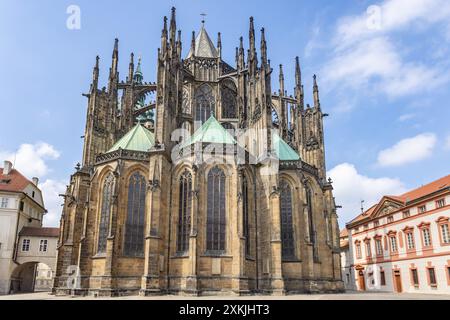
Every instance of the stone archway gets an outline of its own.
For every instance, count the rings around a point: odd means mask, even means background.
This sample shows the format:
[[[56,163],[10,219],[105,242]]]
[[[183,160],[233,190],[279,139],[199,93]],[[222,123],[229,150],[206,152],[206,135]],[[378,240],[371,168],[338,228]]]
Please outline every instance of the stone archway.
[[[11,275],[10,288],[10,294],[23,293],[29,293],[37,291],[50,291],[53,283],[53,274],[54,270],[49,266],[47,264],[36,261],[31,261],[19,265],[15,268]],[[40,267],[38,270],[38,265]]]

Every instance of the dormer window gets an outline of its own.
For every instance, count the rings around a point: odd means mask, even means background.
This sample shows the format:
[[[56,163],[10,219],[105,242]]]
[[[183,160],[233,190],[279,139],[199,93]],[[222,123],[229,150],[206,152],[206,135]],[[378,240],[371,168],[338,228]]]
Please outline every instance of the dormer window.
[[[440,199],[436,201],[436,208],[441,208],[445,206],[445,199]]]

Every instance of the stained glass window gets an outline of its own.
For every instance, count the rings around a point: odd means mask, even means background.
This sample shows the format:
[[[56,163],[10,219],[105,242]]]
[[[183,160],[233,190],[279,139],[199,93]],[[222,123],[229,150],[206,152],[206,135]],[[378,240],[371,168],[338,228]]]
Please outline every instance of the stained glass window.
[[[226,224],[225,215],[226,211],[225,206],[226,206],[225,199],[226,201],[225,190],[225,174],[219,167],[213,167],[208,174],[208,181],[207,185],[208,189],[207,198],[207,250],[211,252],[216,252],[220,253],[225,251],[225,232]]]
[[[196,92],[195,99],[196,103],[195,116],[195,120],[202,123],[206,122],[209,118],[214,112],[215,106],[215,99],[213,94],[212,89],[209,85],[204,84],[198,88]]]
[[[293,232],[293,218],[292,214],[293,210],[292,205],[292,193],[290,185],[286,181],[282,180],[280,183],[280,190],[281,220],[281,229],[282,251],[282,258],[291,258],[295,257],[294,235]]]
[[[103,186],[102,199],[100,219],[99,227],[98,246],[98,250],[97,248],[98,253],[105,253],[106,249],[106,241],[107,239],[110,220],[110,212],[112,200],[113,191],[115,179],[111,172],[105,179]]]
[[[225,118],[230,119],[237,118],[237,98],[236,87],[232,81],[225,81],[221,89],[222,112],[222,117]]]
[[[177,251],[181,253],[189,251],[189,238],[191,223],[191,211],[192,189],[192,177],[190,173],[186,171],[181,176],[179,182],[179,208],[178,223],[177,246]]]
[[[144,176],[138,172],[136,172],[130,177],[128,191],[128,198],[127,215],[125,231],[124,254],[128,256],[143,256],[144,250],[144,237],[145,215],[146,180]]]

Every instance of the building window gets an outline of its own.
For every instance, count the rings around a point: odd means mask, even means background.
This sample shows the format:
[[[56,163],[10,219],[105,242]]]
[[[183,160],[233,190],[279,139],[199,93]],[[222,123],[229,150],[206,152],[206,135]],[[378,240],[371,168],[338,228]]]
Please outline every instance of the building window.
[[[363,228],[365,229],[363,230],[368,230],[369,228],[369,224],[365,224]]]
[[[144,176],[138,172],[132,174],[129,180],[128,194],[127,215],[125,229],[124,254],[127,256],[142,256],[144,252],[144,236],[145,214],[146,181]]]
[[[409,249],[413,249],[415,248],[414,237],[412,232],[408,232],[407,234],[406,232],[407,248]]]
[[[359,227],[357,227],[354,229],[354,233],[360,232],[359,231]]]
[[[294,236],[293,232],[292,199],[292,194],[290,185],[284,179],[280,183],[281,194],[280,195],[280,201],[281,211],[280,209],[281,217],[281,229],[282,251],[282,258],[291,258],[295,256]]]
[[[39,251],[42,252],[47,252],[48,246],[48,240],[46,239],[41,239],[40,242]]]
[[[445,199],[441,199],[437,201],[436,202],[436,206],[437,208],[441,208],[445,206]]]
[[[225,251],[225,238],[226,218],[225,220],[226,206],[225,183],[226,180],[224,171],[217,167],[213,167],[208,174],[208,181],[207,188],[208,186],[207,203],[207,250],[213,252],[221,253]]]
[[[232,81],[229,80],[224,82],[221,89],[222,105],[222,118],[231,119],[237,118],[237,92],[236,87]]]
[[[195,120],[204,123],[208,120],[210,116],[214,114],[215,104],[215,99],[211,87],[207,84],[203,84],[197,89],[195,97],[196,104],[195,115]]]
[[[382,270],[380,272],[380,282],[381,286],[385,286],[386,284],[385,272],[386,271]]]
[[[313,196],[312,191],[309,185],[305,185],[306,196],[307,208],[308,212],[307,213],[308,223],[309,235],[309,239],[313,246],[313,259],[316,263],[318,260],[318,248],[316,244],[316,235],[313,215]]]
[[[361,246],[359,242],[357,243],[356,244],[356,255],[357,259],[361,259],[362,257]]]
[[[407,218],[410,217],[410,212],[411,211],[407,210],[403,212],[403,218]]]
[[[418,273],[417,269],[411,269],[411,273],[412,281],[414,286],[419,286],[419,282]]]
[[[186,170],[180,177],[179,186],[179,205],[178,224],[177,247],[177,252],[182,253],[189,251],[189,237],[191,225],[191,214],[192,192],[192,178],[191,174]]]
[[[367,257],[371,257],[372,253],[371,255],[371,244],[369,239],[365,244],[366,248],[366,255]]]
[[[443,243],[448,244],[450,244],[450,240],[449,225],[448,223],[444,224],[443,224],[439,227],[441,227],[441,231],[442,239]]]
[[[2,198],[1,201],[1,208],[8,208],[9,198]]]
[[[20,201],[19,206],[19,210],[23,212],[24,210],[24,202],[22,201]]]
[[[424,242],[424,246],[426,247],[431,246],[432,243],[431,240],[430,230],[427,228],[426,228],[422,230]]]
[[[418,206],[418,210],[419,214],[422,214],[426,212],[426,205],[424,205],[419,207]]]
[[[249,209],[248,188],[248,183],[247,178],[245,174],[243,174],[242,177],[242,188],[243,220],[243,234],[245,238],[245,245],[246,255],[250,254],[250,242],[249,221]]]
[[[22,244],[22,251],[24,252],[28,252],[30,249],[30,239],[23,239]]]
[[[102,202],[100,215],[99,230],[98,242],[97,251],[99,253],[105,253],[109,226],[110,215],[112,200],[114,184],[114,176],[111,172],[106,178],[103,185],[102,198]]]
[[[377,239],[375,240],[376,246],[376,252],[378,256],[384,255],[383,254],[382,242],[381,239]]]
[[[379,225],[379,221],[377,220],[378,221],[374,221],[374,227],[378,227]]]
[[[387,223],[391,223],[394,222],[394,217],[393,216],[389,216],[387,219]]]
[[[433,268],[428,268],[429,282],[429,283],[431,286],[435,286],[437,285],[435,273],[435,269]]]
[[[397,245],[397,241],[395,236],[391,236],[390,238],[391,252],[397,252],[398,248]]]

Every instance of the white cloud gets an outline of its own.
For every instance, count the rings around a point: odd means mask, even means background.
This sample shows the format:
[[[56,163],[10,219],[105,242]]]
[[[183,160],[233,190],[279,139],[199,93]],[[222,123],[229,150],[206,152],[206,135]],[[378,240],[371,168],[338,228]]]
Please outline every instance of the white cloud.
[[[47,227],[59,227],[59,220],[61,215],[63,199],[58,194],[64,194],[66,189],[66,185],[63,181],[59,181],[48,179],[46,181],[38,185],[42,191],[44,199],[44,203],[46,208],[48,212],[44,217],[44,221],[43,225]]]
[[[403,122],[410,120],[416,117],[416,114],[412,113],[409,113],[401,115],[398,119],[398,121]]]
[[[445,144],[445,148],[446,150],[450,150],[450,133],[446,138]]]
[[[403,139],[393,146],[387,149],[381,151],[378,155],[378,165],[385,167],[394,166],[398,166],[422,160],[432,155],[437,140],[435,134],[429,133],[424,133],[411,138]]]
[[[358,89],[362,88],[370,92],[381,92],[390,97],[400,97],[429,91],[449,81],[449,77],[445,57],[431,63],[420,61],[408,60],[401,54],[412,50],[403,44],[399,47],[394,40],[394,33],[409,32],[414,28],[423,29],[437,24],[446,23],[450,26],[450,2],[446,0],[385,0],[379,6],[375,6],[376,10],[356,16],[343,17],[338,23],[337,30],[331,42],[333,47],[332,56],[321,72],[327,85],[333,87]]]
[[[5,151],[0,151],[0,161],[9,160],[15,163],[15,168],[28,178],[35,177],[44,177],[51,172],[48,161],[55,160],[60,157],[60,152],[53,146],[44,142],[39,142],[35,144],[23,144],[18,148],[17,152]],[[39,184],[44,200],[44,204],[48,212],[44,217],[44,226],[58,226],[61,212],[61,207],[62,199],[58,195],[65,192],[65,186],[64,182],[51,179],[46,179],[44,182]]]
[[[39,142],[35,144],[21,144],[16,153],[7,151],[0,152],[0,159],[5,160],[9,160],[14,163],[15,168],[17,169],[28,178],[35,177],[41,177],[46,175],[51,171],[46,162],[48,160],[55,160],[59,158],[60,154],[52,145],[44,142]]]
[[[383,195],[398,195],[404,193],[406,189],[402,181],[398,179],[384,177],[378,178],[371,178],[360,174],[353,164],[343,163],[330,170],[327,175],[333,180],[334,192],[337,205],[342,205],[343,209],[339,209],[339,218],[341,227],[354,218],[360,213],[361,200],[364,200],[364,208],[367,209],[379,201]]]

